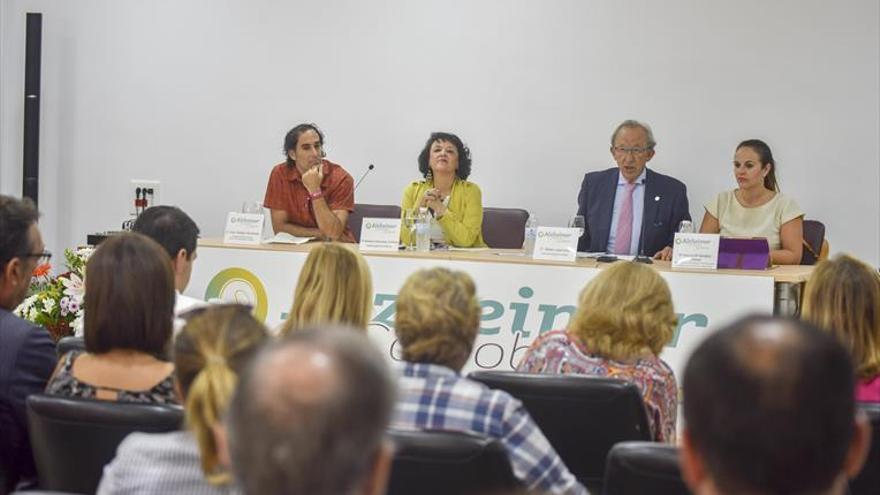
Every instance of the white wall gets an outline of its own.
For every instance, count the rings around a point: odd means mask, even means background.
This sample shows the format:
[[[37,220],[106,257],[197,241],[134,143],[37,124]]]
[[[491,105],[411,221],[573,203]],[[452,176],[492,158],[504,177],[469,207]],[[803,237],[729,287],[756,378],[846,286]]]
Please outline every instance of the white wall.
[[[404,185],[417,177],[415,158],[430,130],[453,130],[470,143],[474,158],[473,180],[482,186],[485,205],[527,207],[545,223],[562,223],[574,210],[582,173],[611,166],[608,137],[615,124],[628,117],[652,123],[660,146],[651,166],[688,183],[693,216],[702,217],[701,204],[720,190],[734,188],[731,161],[736,142],[755,136],[769,141],[777,157],[783,190],[797,199],[809,217],[825,221],[833,251],[848,250],[876,265],[880,262],[880,9],[876,0],[603,1],[565,0],[322,1],[114,0],[41,1],[4,0],[0,4],[0,192],[20,194],[24,12],[44,12],[41,184],[42,229],[53,250],[83,242],[87,232],[116,228],[127,215],[127,183],[132,178],[161,180],[163,200],[188,210],[208,236],[221,234],[224,213],[249,199],[261,199],[271,166],[281,161],[282,136],[295,123],[314,120],[325,130],[330,158],[346,166],[356,179],[370,162],[378,167],[357,193],[358,202],[397,203]]]

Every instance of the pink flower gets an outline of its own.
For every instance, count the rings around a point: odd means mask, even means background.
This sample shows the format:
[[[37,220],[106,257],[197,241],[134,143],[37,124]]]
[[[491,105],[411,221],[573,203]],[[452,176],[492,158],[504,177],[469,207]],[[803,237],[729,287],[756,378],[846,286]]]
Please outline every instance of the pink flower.
[[[84,294],[84,286],[82,278],[78,275],[71,272],[68,277],[58,277],[64,287],[64,294],[71,297],[72,300],[81,301]]]

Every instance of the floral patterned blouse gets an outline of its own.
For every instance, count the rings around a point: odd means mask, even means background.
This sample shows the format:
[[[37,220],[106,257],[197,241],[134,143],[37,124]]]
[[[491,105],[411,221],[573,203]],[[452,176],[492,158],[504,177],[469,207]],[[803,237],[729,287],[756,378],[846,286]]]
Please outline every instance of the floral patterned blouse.
[[[75,377],[72,372],[73,363],[82,352],[78,351],[71,351],[64,356],[62,366],[46,386],[46,393],[71,397],[95,399],[97,390],[109,390],[117,393],[116,402],[159,404],[180,404],[174,391],[173,378],[173,372],[156,385],[149,389],[136,391],[97,386],[81,381]]]
[[[559,374],[582,374],[626,380],[636,385],[641,392],[644,402],[652,435],[655,441],[674,443],[675,439],[678,399],[676,379],[671,368],[663,361],[657,357],[639,359],[634,362],[625,362],[608,359],[591,354],[580,340],[564,331],[550,331],[535,340],[516,369],[521,372]]]

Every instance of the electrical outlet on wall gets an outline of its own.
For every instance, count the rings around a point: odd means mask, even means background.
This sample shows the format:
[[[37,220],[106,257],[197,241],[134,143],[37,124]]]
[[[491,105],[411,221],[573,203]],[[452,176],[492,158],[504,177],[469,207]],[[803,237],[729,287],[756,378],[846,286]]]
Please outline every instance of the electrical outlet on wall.
[[[148,207],[160,204],[160,181],[152,180],[132,179],[130,183],[128,199],[130,215],[137,215]]]

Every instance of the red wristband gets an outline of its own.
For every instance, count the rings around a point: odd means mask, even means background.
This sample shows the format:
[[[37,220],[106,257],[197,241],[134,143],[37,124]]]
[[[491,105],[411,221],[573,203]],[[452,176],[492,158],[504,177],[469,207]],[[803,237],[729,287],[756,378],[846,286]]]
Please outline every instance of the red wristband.
[[[313,201],[324,197],[323,191],[319,190],[316,192],[310,192],[309,195],[310,199]]]

